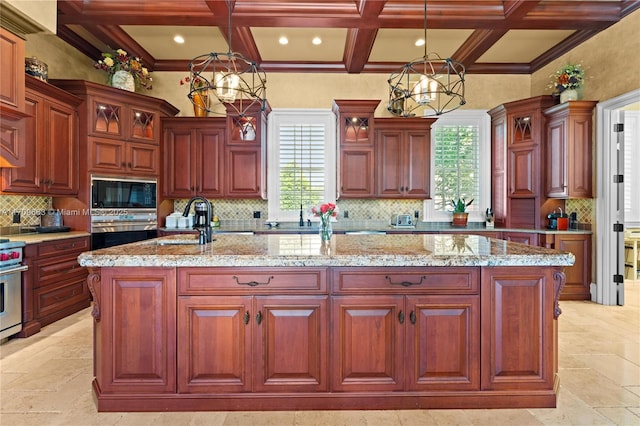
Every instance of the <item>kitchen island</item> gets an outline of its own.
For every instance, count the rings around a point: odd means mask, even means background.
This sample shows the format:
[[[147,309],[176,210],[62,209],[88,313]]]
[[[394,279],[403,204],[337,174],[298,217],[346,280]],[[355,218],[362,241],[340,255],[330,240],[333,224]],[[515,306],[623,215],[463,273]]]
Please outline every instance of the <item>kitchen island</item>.
[[[217,235],[212,243],[198,246],[191,235],[179,235],[83,253],[78,262],[91,270],[88,281],[94,300],[94,391],[99,411],[264,410],[555,407],[557,387],[557,338],[558,298],[564,282],[563,268],[575,262],[572,254],[472,235],[334,235],[329,243],[322,243],[317,235],[228,235]]]

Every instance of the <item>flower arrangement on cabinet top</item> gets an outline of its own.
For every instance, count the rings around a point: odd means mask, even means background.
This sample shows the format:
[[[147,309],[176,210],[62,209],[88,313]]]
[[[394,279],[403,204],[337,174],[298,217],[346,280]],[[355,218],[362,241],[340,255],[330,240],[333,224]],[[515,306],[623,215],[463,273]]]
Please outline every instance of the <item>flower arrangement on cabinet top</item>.
[[[580,64],[568,64],[563,67],[552,75],[552,80],[550,87],[554,89],[554,93],[559,94],[566,90],[572,90],[579,89],[582,85],[585,78],[585,74],[584,70]]]
[[[200,89],[204,87],[205,87],[206,83],[202,78],[198,76],[194,76],[190,74],[183,79],[181,79],[179,84],[182,86],[184,85],[188,85],[188,87],[193,80],[193,87],[196,89]]]
[[[102,59],[98,60],[94,65],[95,68],[107,72],[110,80],[117,71],[125,71],[131,73],[134,79],[136,86],[143,87],[149,90],[152,90],[152,78],[147,68],[143,66],[141,59],[138,57],[132,56],[122,49],[118,49],[110,54],[110,52],[102,53]]]
[[[326,226],[330,220],[331,217],[337,217],[338,209],[336,205],[332,203],[325,203],[317,206],[313,206],[310,211],[316,216],[320,217],[321,222],[322,226]]]

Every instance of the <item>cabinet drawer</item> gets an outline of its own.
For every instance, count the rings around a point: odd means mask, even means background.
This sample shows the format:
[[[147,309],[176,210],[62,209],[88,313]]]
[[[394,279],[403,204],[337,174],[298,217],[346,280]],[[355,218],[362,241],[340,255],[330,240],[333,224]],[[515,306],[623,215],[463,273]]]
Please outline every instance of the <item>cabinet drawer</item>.
[[[38,244],[36,256],[40,257],[52,255],[60,256],[69,253],[73,253],[78,255],[83,252],[89,250],[89,237],[83,237],[81,238],[76,238],[51,241]]]
[[[80,266],[77,261],[76,255],[72,255],[59,258],[52,258],[47,260],[34,262],[33,275],[33,282],[34,288],[38,288],[46,286],[54,282],[61,281],[68,281],[77,277],[87,277],[87,272],[86,268]]]
[[[464,268],[406,268],[337,268],[333,270],[332,283],[332,293],[360,293],[367,294],[371,292],[382,293],[398,293],[407,294],[411,293],[432,294],[477,294],[479,290],[479,269],[474,267]]]
[[[219,294],[229,293],[238,294],[257,294],[280,293],[285,292],[289,294],[314,293],[327,293],[327,286],[326,269],[322,268],[313,269],[279,268],[268,269],[262,268],[253,269],[249,268],[243,268],[239,270],[232,268],[217,268],[213,269],[193,268],[178,268],[179,294],[184,295]]]
[[[35,290],[35,309],[37,318],[41,318],[58,312],[81,301],[89,300],[89,292],[84,278],[78,278],[71,282],[66,282],[59,285],[53,285],[41,288]]]

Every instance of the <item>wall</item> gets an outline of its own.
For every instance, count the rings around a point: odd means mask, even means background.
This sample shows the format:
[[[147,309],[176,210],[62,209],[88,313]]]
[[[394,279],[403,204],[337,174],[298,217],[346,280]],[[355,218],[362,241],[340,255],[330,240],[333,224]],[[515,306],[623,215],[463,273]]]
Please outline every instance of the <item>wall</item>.
[[[640,39],[638,31],[640,27],[640,9],[588,40],[565,55],[536,72],[531,77],[531,95],[549,94],[552,90],[547,87],[551,81],[551,76],[559,69],[568,63],[580,63],[585,69],[586,81],[583,88],[583,99],[589,99],[601,101],[607,100],[631,91],[640,87],[640,54]]]

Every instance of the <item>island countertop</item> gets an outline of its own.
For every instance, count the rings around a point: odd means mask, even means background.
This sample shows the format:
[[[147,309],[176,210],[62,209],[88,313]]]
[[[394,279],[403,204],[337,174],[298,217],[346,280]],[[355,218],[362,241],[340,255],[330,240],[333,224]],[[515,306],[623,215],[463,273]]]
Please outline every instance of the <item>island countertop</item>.
[[[323,244],[318,235],[236,235],[230,234],[214,235],[214,242],[200,246],[193,235],[184,234],[165,237],[83,253],[78,259],[81,266],[90,267],[277,267],[317,266],[436,266],[440,267],[459,266],[572,266],[575,260],[574,254],[474,235],[453,234],[353,235],[333,235],[329,242]]]

